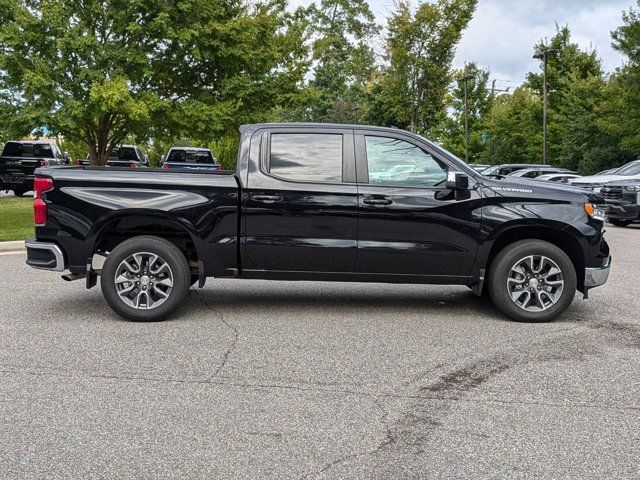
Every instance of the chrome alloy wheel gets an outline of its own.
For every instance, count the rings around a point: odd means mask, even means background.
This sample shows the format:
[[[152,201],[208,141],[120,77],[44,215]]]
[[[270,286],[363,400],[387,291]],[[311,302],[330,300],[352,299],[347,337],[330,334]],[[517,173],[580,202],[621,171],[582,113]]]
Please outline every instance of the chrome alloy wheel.
[[[530,255],[519,260],[511,267],[507,281],[507,289],[511,299],[516,305],[528,312],[540,312],[546,310],[556,304],[561,297],[564,287],[564,280],[562,272],[557,263],[547,257],[540,255]]]
[[[135,309],[146,310],[157,308],[168,299],[173,287],[173,273],[165,260],[156,254],[145,252],[137,252],[124,259],[117,268],[114,277],[115,286],[120,299],[127,305]]]

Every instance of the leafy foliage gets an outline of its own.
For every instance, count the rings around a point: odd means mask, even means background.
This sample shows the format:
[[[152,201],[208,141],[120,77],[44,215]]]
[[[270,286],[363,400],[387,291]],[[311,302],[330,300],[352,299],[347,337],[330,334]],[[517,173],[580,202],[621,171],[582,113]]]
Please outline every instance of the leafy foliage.
[[[453,76],[455,83],[445,98],[447,107],[448,113],[439,125],[434,131],[434,138],[440,141],[444,147],[462,158],[465,158],[464,134],[464,82],[459,80],[465,77],[471,77],[467,82],[467,111],[469,131],[469,161],[481,161],[486,142],[485,131],[485,118],[493,103],[494,94],[489,86],[490,70],[480,68],[473,62],[465,65],[463,69],[453,71]]]
[[[413,12],[409,1],[401,0],[389,19],[385,58],[388,63],[375,78],[370,87],[371,105],[368,115],[369,120],[382,125],[393,125],[416,132],[428,133],[444,116],[446,89],[451,79],[451,66],[455,53],[455,49],[476,8],[477,0],[439,0],[429,3],[420,3]]]
[[[300,40],[303,33],[293,15],[287,13],[285,0],[273,0],[257,3],[239,0],[183,0],[177,3],[154,0],[3,0],[9,8],[3,11],[0,33],[0,70],[5,88],[4,95],[13,99],[16,110],[12,120],[15,130],[25,130],[41,125],[72,140],[86,142],[93,163],[104,164],[110,150],[128,137],[144,140],[149,137],[172,137],[188,131],[191,136],[200,138],[235,130],[240,123],[265,118],[265,113],[283,94],[294,89],[305,71],[300,60],[306,51]]]

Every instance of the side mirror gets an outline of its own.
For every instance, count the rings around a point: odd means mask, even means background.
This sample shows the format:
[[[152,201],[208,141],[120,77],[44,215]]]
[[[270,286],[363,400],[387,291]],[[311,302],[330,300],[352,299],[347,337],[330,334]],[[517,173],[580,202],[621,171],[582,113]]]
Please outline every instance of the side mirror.
[[[462,172],[449,171],[447,174],[446,188],[453,190],[469,190],[469,178],[467,174]]]

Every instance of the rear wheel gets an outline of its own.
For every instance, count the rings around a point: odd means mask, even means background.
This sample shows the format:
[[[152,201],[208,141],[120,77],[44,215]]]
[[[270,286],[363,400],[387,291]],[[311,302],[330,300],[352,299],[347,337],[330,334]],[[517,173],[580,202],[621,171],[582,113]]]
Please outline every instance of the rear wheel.
[[[499,252],[490,270],[489,281],[489,291],[494,305],[513,320],[529,322],[544,322],[553,320],[571,304],[577,287],[577,279],[575,269],[569,257],[557,246],[541,240],[524,240],[509,245]]]
[[[27,190],[22,188],[15,188],[14,187],[13,192],[16,197],[23,197]]]
[[[112,309],[128,319],[136,321],[157,321],[165,318],[178,308],[184,299],[190,285],[191,276],[186,258],[175,245],[163,239],[152,236],[139,236],[122,242],[107,256],[102,270],[101,281],[102,292]]]

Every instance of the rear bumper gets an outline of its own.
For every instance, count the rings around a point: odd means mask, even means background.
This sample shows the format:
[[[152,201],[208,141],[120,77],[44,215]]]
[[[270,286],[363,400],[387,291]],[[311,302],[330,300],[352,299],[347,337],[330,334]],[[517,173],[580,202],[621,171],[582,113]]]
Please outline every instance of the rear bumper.
[[[603,285],[607,280],[609,275],[611,262],[611,256],[609,256],[607,260],[605,265],[601,267],[589,268],[585,268],[585,279],[584,284],[585,288],[592,288]]]
[[[65,261],[64,254],[60,247],[54,243],[42,242],[38,241],[35,239],[29,239],[25,241],[25,245],[27,252],[27,257],[26,264],[33,268],[56,271],[60,272],[65,270]]]

